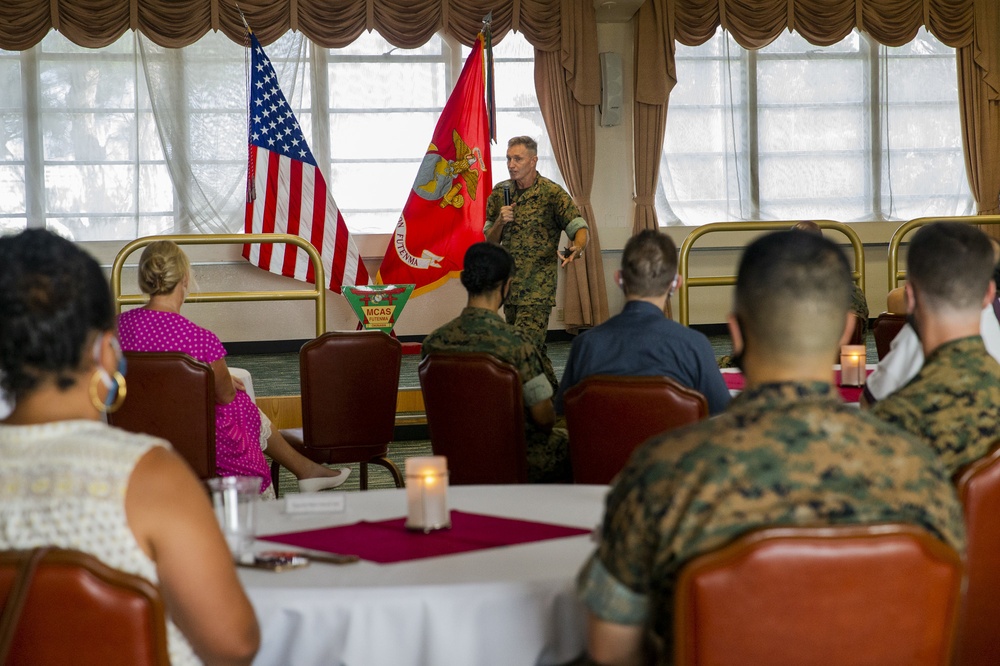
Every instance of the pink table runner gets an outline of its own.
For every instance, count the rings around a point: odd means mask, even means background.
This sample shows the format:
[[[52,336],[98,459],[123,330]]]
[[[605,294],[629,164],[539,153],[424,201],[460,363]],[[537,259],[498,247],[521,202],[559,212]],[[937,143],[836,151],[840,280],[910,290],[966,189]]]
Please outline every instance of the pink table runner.
[[[746,381],[744,375],[740,372],[723,372],[722,375],[729,390],[737,390],[742,391],[745,387]],[[845,402],[859,403],[864,387],[852,387],[838,386],[841,395]],[[841,378],[841,374],[840,370],[834,370],[834,383],[839,385]],[[866,376],[871,374],[874,371],[870,369],[866,371]]]
[[[363,559],[382,564],[392,563],[550,539],[588,534],[590,530],[572,527],[527,521],[451,510],[452,529],[434,531],[428,534],[406,530],[404,518],[375,522],[362,521],[356,524],[260,537],[261,539],[320,551],[356,555]]]

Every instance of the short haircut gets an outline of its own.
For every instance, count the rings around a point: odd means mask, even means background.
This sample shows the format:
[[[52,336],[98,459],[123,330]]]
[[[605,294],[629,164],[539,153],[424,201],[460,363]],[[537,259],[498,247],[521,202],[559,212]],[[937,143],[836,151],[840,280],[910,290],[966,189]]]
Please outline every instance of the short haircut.
[[[811,220],[801,220],[791,227],[792,230],[802,231],[815,234],[822,235],[822,230],[819,224]]]
[[[734,307],[747,345],[753,345],[757,351],[777,359],[825,354],[833,358],[844,330],[852,293],[851,270],[842,250],[831,241],[816,234],[799,231],[780,231],[762,236],[749,245],[741,258],[735,291]]]
[[[909,247],[907,257],[907,279],[929,307],[959,310],[974,310],[979,311],[996,263],[993,248],[986,234],[974,226],[956,222],[935,222],[922,227],[915,233]]]
[[[108,283],[96,260],[72,242],[43,229],[30,229],[15,235],[0,237],[0,384],[16,400],[34,391],[43,380],[53,377],[59,389],[64,390],[74,385],[76,375],[89,355],[93,333],[114,330],[115,317]]]
[[[533,155],[537,155],[537,143],[531,136],[516,136],[508,140],[508,149],[517,145],[522,145]]]
[[[677,274],[677,249],[671,238],[664,233],[651,229],[647,229],[630,238],[625,245],[621,263],[621,271],[625,293],[629,296],[644,297],[660,296],[668,292]]]
[[[465,254],[463,269],[461,273],[461,281],[471,297],[486,294],[502,287],[511,276],[514,269],[514,260],[511,254],[504,248],[495,244],[484,242],[471,245]]]
[[[186,255],[174,241],[156,241],[147,246],[141,254],[138,270],[138,282],[140,290],[145,294],[154,295],[170,294],[176,287],[190,272],[190,263]]]

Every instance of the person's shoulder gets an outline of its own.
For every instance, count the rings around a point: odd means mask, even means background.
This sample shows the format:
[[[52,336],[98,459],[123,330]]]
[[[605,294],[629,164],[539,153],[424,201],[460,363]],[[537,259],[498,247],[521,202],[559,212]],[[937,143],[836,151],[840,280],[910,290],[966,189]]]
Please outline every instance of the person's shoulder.
[[[105,428],[100,433],[100,438],[105,440],[123,444],[144,447],[158,446],[170,448],[170,444],[164,439],[143,433],[128,431],[118,427],[105,424]]]
[[[549,195],[557,195],[568,194],[563,186],[539,173],[535,185],[539,191]]]
[[[502,195],[503,190],[505,185],[513,192],[516,186],[511,179],[507,179],[495,183],[491,191],[491,195]]]
[[[437,351],[447,351],[450,344],[456,333],[461,330],[454,325],[457,320],[453,320],[440,326],[425,337],[421,344],[421,352],[424,357],[429,353]]]
[[[74,434],[74,440],[97,458],[109,459],[122,456],[137,459],[150,450],[156,448],[173,448],[166,440],[150,435],[132,432],[102,423],[100,428],[94,427],[83,428]]]

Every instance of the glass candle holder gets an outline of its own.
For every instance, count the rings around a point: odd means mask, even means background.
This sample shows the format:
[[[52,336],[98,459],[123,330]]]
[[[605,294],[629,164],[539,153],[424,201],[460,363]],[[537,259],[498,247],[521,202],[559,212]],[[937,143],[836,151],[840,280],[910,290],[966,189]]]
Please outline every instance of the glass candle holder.
[[[841,347],[840,361],[841,367],[841,386],[852,386],[856,387],[864,385],[866,377],[866,347],[862,345],[845,345]]]
[[[407,458],[405,465],[406,473],[407,515],[406,527],[411,530],[422,531],[427,533],[433,530],[451,528],[450,515],[447,502],[448,474],[446,457],[440,456],[418,457]]]

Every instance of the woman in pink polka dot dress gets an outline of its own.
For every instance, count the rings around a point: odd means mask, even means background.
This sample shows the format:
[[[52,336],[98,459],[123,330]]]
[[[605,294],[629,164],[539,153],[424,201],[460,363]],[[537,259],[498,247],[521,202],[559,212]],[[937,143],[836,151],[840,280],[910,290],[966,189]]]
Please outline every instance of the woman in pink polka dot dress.
[[[149,245],[141,255],[139,267],[139,287],[151,297],[147,306],[122,313],[118,322],[121,345],[125,351],[156,352],[181,352],[211,365],[215,375],[216,397],[216,461],[218,473],[223,476],[241,475],[262,477],[261,493],[273,497],[268,466],[262,451],[261,415],[239,380],[230,375],[225,360],[226,350],[214,333],[195,324],[180,314],[191,278],[190,264],[182,250],[173,241],[158,241]],[[266,438],[266,449],[269,455],[292,472],[299,480],[299,490],[313,491],[336,487],[345,481],[350,472],[349,468],[331,470],[302,456],[274,429]]]

